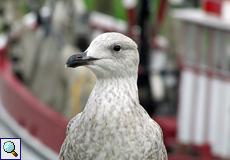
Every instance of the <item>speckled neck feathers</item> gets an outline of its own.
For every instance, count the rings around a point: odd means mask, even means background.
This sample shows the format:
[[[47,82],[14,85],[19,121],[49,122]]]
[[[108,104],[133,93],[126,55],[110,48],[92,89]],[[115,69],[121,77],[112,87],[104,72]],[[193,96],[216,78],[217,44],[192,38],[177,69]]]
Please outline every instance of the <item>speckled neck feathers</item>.
[[[99,123],[119,123],[114,119],[119,118],[120,118],[121,114],[124,114],[129,117],[133,117],[135,112],[139,109],[139,103],[137,87],[136,83],[136,79],[134,78],[125,79],[121,78],[122,79],[112,79],[98,80],[89,98],[85,108],[82,114],[86,116],[86,118],[91,118],[95,120]],[[114,120],[116,121],[111,121]]]

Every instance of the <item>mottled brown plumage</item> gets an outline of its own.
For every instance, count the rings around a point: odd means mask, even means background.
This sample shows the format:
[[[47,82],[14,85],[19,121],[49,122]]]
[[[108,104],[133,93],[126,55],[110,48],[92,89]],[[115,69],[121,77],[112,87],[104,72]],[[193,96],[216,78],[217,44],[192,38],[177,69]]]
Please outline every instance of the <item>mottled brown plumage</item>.
[[[161,129],[157,123],[151,119],[147,113],[139,103],[137,84],[137,73],[139,61],[139,56],[136,43],[124,35],[117,33],[106,33],[97,37],[91,44],[83,56],[75,56],[67,61],[67,66],[77,65],[78,61],[83,60],[85,65],[94,72],[98,80],[90,96],[83,112],[75,116],[70,122],[67,127],[66,138],[62,146],[59,157],[62,160],[76,160],[95,159],[100,160],[104,159],[113,160],[119,160],[130,159],[143,160],[147,159],[156,160],[167,160],[167,154],[163,141]]]

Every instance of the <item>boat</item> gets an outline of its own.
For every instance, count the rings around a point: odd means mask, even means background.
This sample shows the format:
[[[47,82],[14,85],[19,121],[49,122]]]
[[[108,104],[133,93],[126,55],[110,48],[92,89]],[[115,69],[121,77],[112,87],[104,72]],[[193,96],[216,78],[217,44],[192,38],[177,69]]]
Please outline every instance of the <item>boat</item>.
[[[7,51],[9,46],[7,44],[7,38],[0,38],[0,92],[2,104],[4,108],[10,116],[33,136],[40,140],[44,144],[57,153],[59,153],[62,144],[65,138],[65,133],[66,127],[68,123],[68,120],[58,113],[46,105],[33,95],[20,81],[14,74],[12,70],[12,64],[11,60],[7,56]]]

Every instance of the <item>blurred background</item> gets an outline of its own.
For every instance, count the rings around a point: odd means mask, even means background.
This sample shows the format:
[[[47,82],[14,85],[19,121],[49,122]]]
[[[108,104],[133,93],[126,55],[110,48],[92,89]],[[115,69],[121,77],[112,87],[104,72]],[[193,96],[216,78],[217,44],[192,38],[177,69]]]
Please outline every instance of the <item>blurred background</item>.
[[[0,138],[22,137],[22,159],[58,159],[58,153],[65,136],[65,131],[68,121],[78,113],[82,111],[97,79],[91,71],[83,67],[76,69],[65,69],[64,65],[69,56],[84,51],[95,37],[104,32],[120,32],[132,38],[139,45],[140,61],[138,73],[138,85],[140,102],[154,120],[158,122],[164,132],[164,140],[170,160],[199,160],[230,159],[230,0],[97,0],[23,0],[19,1],[11,0],[0,0]]]

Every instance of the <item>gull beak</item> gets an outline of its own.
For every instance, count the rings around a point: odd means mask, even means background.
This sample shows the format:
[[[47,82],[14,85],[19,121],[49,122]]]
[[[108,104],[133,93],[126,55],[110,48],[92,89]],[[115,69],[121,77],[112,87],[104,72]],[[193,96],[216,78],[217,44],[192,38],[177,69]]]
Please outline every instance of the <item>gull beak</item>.
[[[74,68],[80,66],[89,65],[93,65],[93,61],[98,60],[100,59],[92,57],[91,56],[87,56],[87,51],[82,53],[76,54],[75,54],[69,57],[67,61],[66,60],[65,68],[68,67]]]

